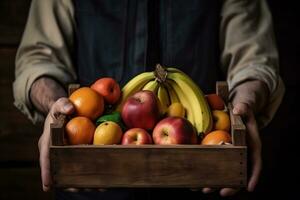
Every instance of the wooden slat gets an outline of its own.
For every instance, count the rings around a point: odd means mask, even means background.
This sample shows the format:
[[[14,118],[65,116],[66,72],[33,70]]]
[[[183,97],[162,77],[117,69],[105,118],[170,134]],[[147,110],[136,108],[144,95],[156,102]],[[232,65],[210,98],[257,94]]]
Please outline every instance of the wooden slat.
[[[233,107],[231,103],[229,103],[228,106],[229,111],[230,115],[231,125],[231,132],[233,145],[238,146],[245,146],[246,144],[246,128],[240,116],[236,115],[234,115],[232,111],[233,109]]]
[[[14,168],[6,169],[0,168],[0,200],[25,199],[39,199],[48,200],[53,199],[53,193],[46,193],[42,191],[40,175],[40,170],[37,168]]]
[[[216,84],[216,94],[222,98],[225,103],[229,102],[228,101],[228,98],[229,94],[228,85],[226,81],[218,81]]]
[[[19,42],[23,33],[27,18],[29,10],[31,0],[1,0],[0,3],[0,45],[18,45]]]
[[[66,121],[66,116],[64,115],[60,115],[57,121],[57,122],[50,124],[51,143],[51,144],[55,146],[60,146],[64,145],[64,125]]]
[[[79,146],[51,147],[51,164],[53,175],[53,180],[57,187],[86,187],[90,188],[97,187],[103,188],[112,187],[184,187],[192,188],[207,187],[246,187],[246,151],[244,147],[225,146],[203,147],[199,145],[175,145],[171,146],[147,145],[139,147],[134,146],[112,145],[96,146],[90,145],[88,146]]]

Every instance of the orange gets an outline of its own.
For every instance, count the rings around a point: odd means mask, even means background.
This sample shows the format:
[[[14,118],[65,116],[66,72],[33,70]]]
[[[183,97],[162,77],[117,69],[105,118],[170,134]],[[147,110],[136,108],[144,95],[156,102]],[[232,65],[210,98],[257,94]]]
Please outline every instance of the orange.
[[[109,104],[114,104],[119,100],[121,93],[121,91],[118,83],[112,78],[108,77],[104,77],[99,79],[91,85],[91,88],[97,92],[104,97],[104,100]]]
[[[223,142],[226,143],[231,143],[231,137],[229,133],[225,131],[220,130],[216,130],[209,133],[204,137],[201,143],[203,145],[217,145]]]
[[[213,129],[216,130],[223,130],[228,132],[230,129],[231,124],[230,121],[229,115],[225,112],[220,110],[214,110],[212,111],[213,121]]]
[[[76,114],[79,116],[84,116],[89,118],[93,120],[100,116],[103,113],[104,109],[104,101],[103,97],[89,87],[82,87],[73,92],[69,98],[70,100],[74,105],[76,110]]]
[[[106,121],[108,122],[104,122],[97,127],[94,134],[94,139],[93,144],[98,145],[106,145],[119,144],[121,141],[123,133],[121,128],[120,127],[117,123],[110,121]]]
[[[175,102],[171,104],[168,108],[167,112],[167,116],[172,117],[184,117],[185,115],[185,109],[182,104],[178,102]]]
[[[89,118],[80,116],[72,119],[67,123],[65,129],[67,137],[69,144],[75,145],[80,144],[91,144],[92,142],[95,129],[95,125],[93,123]]]

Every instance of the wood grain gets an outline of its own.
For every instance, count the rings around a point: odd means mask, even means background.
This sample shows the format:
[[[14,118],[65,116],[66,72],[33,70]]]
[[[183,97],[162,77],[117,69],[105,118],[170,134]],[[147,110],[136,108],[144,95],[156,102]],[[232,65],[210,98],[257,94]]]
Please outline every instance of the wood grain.
[[[207,145],[144,145],[140,146],[132,145],[71,145],[63,146],[63,121],[61,120],[57,123],[52,125],[52,144],[50,148],[50,155],[52,176],[56,187],[95,188],[131,187],[156,187],[160,188],[177,187],[197,188],[200,187],[245,187],[247,183],[247,147],[239,144],[236,138],[235,142],[240,146],[228,145],[217,145],[213,146]],[[228,95],[228,88],[226,82],[221,82],[217,84],[217,91],[226,99]],[[69,90],[70,95],[80,85],[70,85]],[[237,128],[237,122],[234,118],[234,123],[233,130]],[[238,136],[234,130],[234,134]]]
[[[245,146],[246,144],[246,128],[243,122],[241,117],[233,114],[233,107],[231,103],[229,103],[228,106],[229,111],[230,115],[231,125],[231,132],[233,145],[238,146]]]
[[[228,85],[226,81],[219,81],[217,82],[216,83],[216,94],[221,97],[226,104],[227,104],[228,100],[229,93],[228,86]]]
[[[246,185],[246,155],[244,147],[213,146],[187,145],[174,145],[170,146],[148,145],[139,147],[135,146],[113,145],[96,146],[90,145],[80,146],[73,146],[51,147],[51,164],[53,175],[54,184],[58,187],[86,187],[90,188],[97,187],[103,188],[118,187],[189,187],[243,187]]]

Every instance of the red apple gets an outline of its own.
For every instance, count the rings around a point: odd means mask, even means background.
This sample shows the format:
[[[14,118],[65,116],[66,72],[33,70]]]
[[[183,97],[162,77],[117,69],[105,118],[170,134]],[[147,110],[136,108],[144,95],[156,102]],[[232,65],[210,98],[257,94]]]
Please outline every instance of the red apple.
[[[160,121],[155,127],[152,134],[153,134],[153,140],[155,144],[163,144],[161,145],[170,144],[197,144],[197,135],[195,129],[191,123],[187,120],[185,118],[179,117],[167,117]]]
[[[121,91],[118,83],[112,78],[108,77],[104,77],[97,80],[91,85],[91,88],[101,95],[108,104],[114,104],[119,100],[121,93]]]
[[[134,128],[127,130],[124,134],[122,139],[122,143],[123,145],[132,144],[138,145],[145,144],[152,144],[152,139],[150,135],[146,130],[139,128]]]
[[[225,106],[225,104],[222,98],[216,94],[209,94],[205,95],[207,101],[212,111],[213,110],[224,110]]]
[[[121,115],[123,120],[125,124],[128,128],[142,128],[146,130],[152,130],[158,121],[160,116],[160,112],[158,104],[158,99],[153,92],[145,90],[142,90],[129,97],[128,98],[125,102],[123,106]]]

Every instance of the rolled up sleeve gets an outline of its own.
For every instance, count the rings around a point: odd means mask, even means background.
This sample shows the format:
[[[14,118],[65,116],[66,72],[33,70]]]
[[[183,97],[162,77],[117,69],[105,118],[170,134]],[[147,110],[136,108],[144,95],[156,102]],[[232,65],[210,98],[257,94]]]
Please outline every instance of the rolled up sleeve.
[[[33,0],[32,2],[28,19],[21,43],[18,49],[16,57],[15,80],[13,84],[13,90],[15,102],[13,103],[34,123],[43,121],[44,116],[34,108],[30,100],[30,90],[32,85],[35,80],[42,76],[46,76],[51,77],[59,82],[63,85],[76,81],[76,75],[71,58],[73,45],[73,29],[74,25],[73,12],[73,6],[71,0]]]
[[[229,85],[230,94],[232,95],[235,88],[246,81],[253,80],[259,80],[265,83],[269,91],[269,96],[265,95],[267,102],[257,116],[257,119],[261,127],[266,126],[271,120],[275,114],[282,100],[284,93],[284,85],[279,74],[278,54],[274,34],[272,23],[272,17],[267,4],[265,0],[225,0],[223,6],[221,16],[220,41],[220,46],[222,51],[221,60],[222,69],[227,76],[227,81]]]

